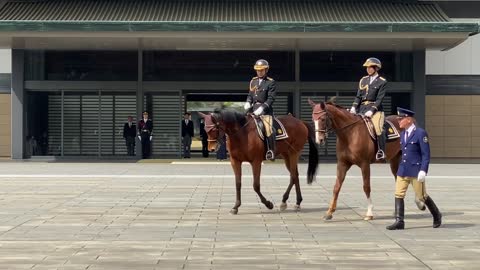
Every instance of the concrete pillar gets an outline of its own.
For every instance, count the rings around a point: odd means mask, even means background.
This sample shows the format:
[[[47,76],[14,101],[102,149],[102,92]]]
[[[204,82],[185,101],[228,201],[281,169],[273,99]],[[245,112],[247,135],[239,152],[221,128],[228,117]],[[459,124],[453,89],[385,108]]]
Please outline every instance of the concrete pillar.
[[[25,138],[24,131],[24,101],[25,97],[24,82],[24,50],[14,49],[12,51],[12,81],[11,104],[11,147],[12,159],[23,159],[24,155],[24,142]]]
[[[425,127],[425,111],[426,101],[425,97],[426,93],[426,76],[425,50],[419,51],[413,51],[413,89],[414,91],[411,96],[412,100],[411,99],[412,109],[416,112],[415,117],[419,126],[423,128]]]
[[[137,81],[136,98],[136,102],[137,124],[141,120],[142,114],[144,110],[144,102],[143,79],[143,50],[142,41],[143,40],[139,39],[138,52]],[[142,158],[142,153],[141,142],[138,140],[136,140],[136,157],[138,158]]]

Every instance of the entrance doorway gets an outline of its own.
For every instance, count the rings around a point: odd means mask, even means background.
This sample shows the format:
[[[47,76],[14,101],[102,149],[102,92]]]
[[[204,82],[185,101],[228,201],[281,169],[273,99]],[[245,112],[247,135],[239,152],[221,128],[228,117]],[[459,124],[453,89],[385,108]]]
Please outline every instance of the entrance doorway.
[[[89,91],[30,91],[27,96],[26,117],[27,123],[25,143],[25,157],[42,155],[57,156],[126,156],[126,148],[123,136],[123,126],[128,116],[132,116],[135,122],[136,108],[135,93],[123,92]]]

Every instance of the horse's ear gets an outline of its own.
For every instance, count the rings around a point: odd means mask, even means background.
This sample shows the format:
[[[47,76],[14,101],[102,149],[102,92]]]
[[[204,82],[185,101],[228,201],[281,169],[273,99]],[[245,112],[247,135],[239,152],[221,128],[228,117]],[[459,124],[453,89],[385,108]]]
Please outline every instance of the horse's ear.
[[[201,112],[197,112],[198,114],[201,118],[205,118],[206,114],[205,114]]]
[[[336,96],[332,96],[332,98],[331,96],[328,102],[334,104],[336,104],[336,101],[337,97]]]
[[[321,109],[324,110],[325,110],[325,103],[322,101],[320,104]]]
[[[317,104],[309,98],[308,97],[308,102],[312,108]]]

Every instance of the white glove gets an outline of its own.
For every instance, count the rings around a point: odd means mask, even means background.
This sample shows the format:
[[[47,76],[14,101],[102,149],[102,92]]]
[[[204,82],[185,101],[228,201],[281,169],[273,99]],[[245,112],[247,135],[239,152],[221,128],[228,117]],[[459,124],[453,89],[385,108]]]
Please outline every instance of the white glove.
[[[263,106],[261,106],[254,111],[254,115],[259,116],[263,113],[264,109]]]
[[[150,138],[150,142],[153,138],[153,136],[150,136],[149,140]]]
[[[350,110],[350,113],[355,114],[356,114],[356,108],[352,106]]]
[[[365,114],[366,117],[372,117],[373,113],[372,111],[367,111]]]
[[[421,183],[425,182],[426,174],[426,172],[422,170],[423,171],[419,171],[417,179],[418,182],[423,182]]]
[[[244,106],[245,111],[246,110],[248,110],[252,107],[251,106],[250,102],[246,102]]]
[[[141,142],[141,136],[138,136],[138,137]]]

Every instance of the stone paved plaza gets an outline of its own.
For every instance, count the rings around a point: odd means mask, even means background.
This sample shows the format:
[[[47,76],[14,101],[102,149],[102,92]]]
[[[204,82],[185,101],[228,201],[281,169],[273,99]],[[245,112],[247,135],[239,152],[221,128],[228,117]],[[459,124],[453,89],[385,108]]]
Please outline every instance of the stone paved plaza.
[[[431,229],[432,220],[429,213],[417,210],[410,189],[406,202],[406,231],[386,231],[385,226],[393,222],[394,197],[394,182],[387,165],[374,165],[372,169],[372,192],[375,220],[367,222],[362,220],[367,205],[357,167],[351,170],[341,193],[337,210],[331,222],[322,219],[327,208],[334,182],[335,164],[321,164],[317,182],[308,187],[305,180],[306,164],[301,165],[301,181],[304,200],[301,211],[297,212],[291,207],[296,198],[293,190],[287,211],[279,212],[280,200],[288,182],[286,171],[281,162],[267,163],[263,168],[262,191],[267,198],[276,204],[273,210],[266,209],[259,201],[253,189],[249,166],[244,164],[243,199],[238,215],[229,215],[235,199],[234,180],[230,163],[183,164],[153,163],[85,163],[0,162],[0,269],[225,269],[229,270],[240,269],[480,269],[480,167],[476,165],[454,164],[432,164],[427,179],[427,189],[443,213],[444,225],[438,229]]]

